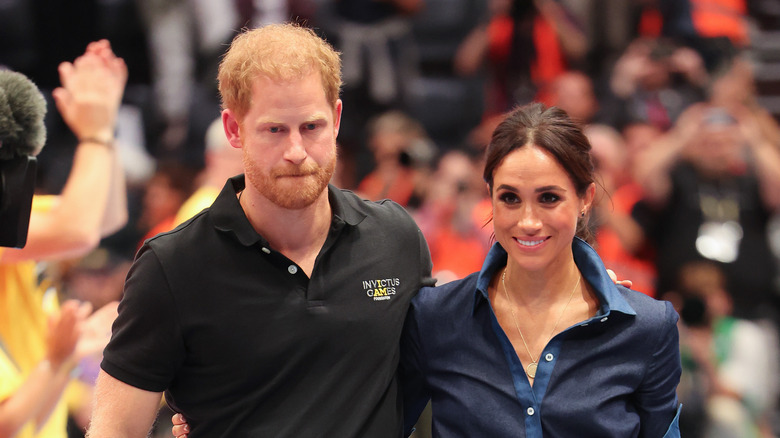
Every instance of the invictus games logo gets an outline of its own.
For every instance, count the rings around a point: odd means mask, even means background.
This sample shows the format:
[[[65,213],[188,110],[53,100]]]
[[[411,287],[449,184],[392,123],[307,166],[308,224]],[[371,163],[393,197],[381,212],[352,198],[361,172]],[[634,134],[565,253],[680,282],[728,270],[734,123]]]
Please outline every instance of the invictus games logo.
[[[387,279],[365,280],[362,283],[368,297],[372,297],[376,301],[389,300],[392,296],[396,294],[396,290],[400,285],[400,280],[397,278],[389,278]]]

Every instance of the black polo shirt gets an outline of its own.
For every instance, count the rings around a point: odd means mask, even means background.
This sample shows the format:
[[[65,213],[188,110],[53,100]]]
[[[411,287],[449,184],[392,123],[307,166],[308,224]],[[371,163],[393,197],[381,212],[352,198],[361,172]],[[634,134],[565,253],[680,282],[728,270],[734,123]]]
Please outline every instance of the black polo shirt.
[[[396,377],[400,335],[410,299],[424,285],[432,285],[430,256],[422,234],[405,209],[390,201],[367,202],[350,192],[328,186],[333,216],[329,235],[316,260],[310,280],[298,265],[270,247],[267,241],[252,228],[235,196],[244,186],[243,176],[230,179],[213,205],[174,230],[146,241],[129,272],[112,337],[101,366],[108,374],[131,385],[149,391],[166,391],[166,401],[189,420],[192,437],[399,437],[402,433],[401,401]]]

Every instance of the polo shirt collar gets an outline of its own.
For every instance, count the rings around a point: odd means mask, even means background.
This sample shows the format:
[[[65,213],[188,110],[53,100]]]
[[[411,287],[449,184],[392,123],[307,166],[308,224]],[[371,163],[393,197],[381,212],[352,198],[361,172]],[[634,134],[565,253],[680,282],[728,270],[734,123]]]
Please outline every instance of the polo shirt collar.
[[[267,240],[256,232],[248,220],[238,200],[236,194],[245,188],[245,179],[243,174],[228,179],[219,195],[214,202],[210,210],[216,228],[221,231],[233,233],[242,245],[249,246],[257,244],[268,245]],[[334,225],[344,224],[354,226],[358,224],[365,218],[365,214],[361,213],[349,201],[342,191],[332,185],[328,185],[329,200],[333,216],[332,220]]]
[[[346,224],[352,226],[356,226],[366,218],[366,214],[360,211],[354,203],[352,199],[348,198],[341,189],[329,184],[328,188],[329,194],[329,201],[331,206],[334,222],[338,221],[342,221]]]
[[[612,311],[619,312],[629,315],[636,315],[635,311],[620,293],[617,287],[606,272],[606,268],[595,250],[582,239],[575,237],[572,244],[574,260],[580,271],[593,288],[599,300],[600,314],[606,316]],[[507,262],[507,253],[497,241],[489,251],[478,277],[474,304],[472,312],[476,312],[477,307],[482,303],[488,301],[488,287],[492,278]]]

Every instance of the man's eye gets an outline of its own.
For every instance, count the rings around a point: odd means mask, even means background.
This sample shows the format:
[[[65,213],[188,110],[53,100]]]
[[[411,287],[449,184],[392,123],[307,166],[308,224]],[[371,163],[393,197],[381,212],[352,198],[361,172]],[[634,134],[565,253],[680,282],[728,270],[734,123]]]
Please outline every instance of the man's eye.
[[[311,123],[304,125],[304,129],[309,130],[315,130],[317,127],[318,126],[314,123]]]
[[[271,127],[270,129],[269,127],[269,132],[274,133],[276,133],[280,132],[280,128],[278,127]]]

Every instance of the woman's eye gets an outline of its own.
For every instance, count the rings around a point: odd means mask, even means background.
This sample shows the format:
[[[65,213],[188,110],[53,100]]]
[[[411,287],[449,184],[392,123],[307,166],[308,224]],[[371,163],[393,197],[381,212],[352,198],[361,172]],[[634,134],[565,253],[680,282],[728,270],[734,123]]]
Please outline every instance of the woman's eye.
[[[506,192],[499,195],[499,200],[507,204],[515,204],[519,202],[519,198],[513,193],[509,192]]]
[[[553,203],[554,203],[560,200],[560,198],[558,195],[551,193],[544,193],[540,195],[540,202],[548,204]]]

